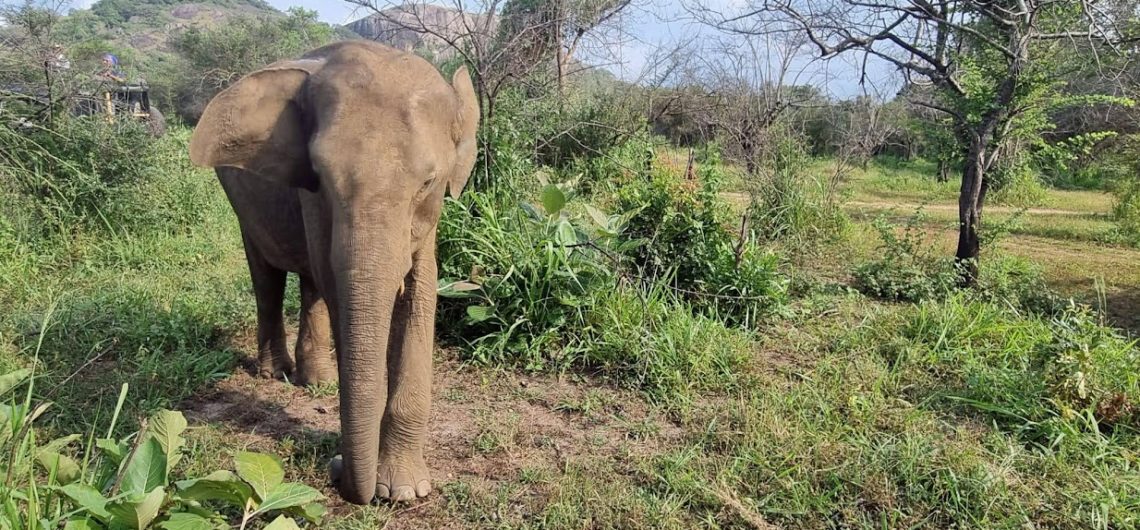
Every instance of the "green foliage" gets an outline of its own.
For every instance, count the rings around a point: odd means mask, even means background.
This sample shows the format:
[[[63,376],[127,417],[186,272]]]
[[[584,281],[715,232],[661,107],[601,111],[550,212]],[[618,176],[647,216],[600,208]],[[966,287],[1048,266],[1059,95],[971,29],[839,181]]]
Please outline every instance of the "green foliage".
[[[184,153],[188,131],[172,130],[168,136],[157,140],[151,137],[143,124],[131,121],[108,123],[97,117],[67,120],[53,129],[38,127],[15,129],[7,124],[0,125],[0,184],[26,209],[14,213],[12,219],[24,218],[21,225],[35,236],[72,233],[78,230],[115,232],[154,229],[171,229],[201,220],[206,200],[202,187],[187,179],[169,179],[171,170],[184,174],[193,171]]]
[[[953,409],[969,410],[987,416],[1009,431],[1043,448],[1082,444],[1089,441],[1075,434],[1122,426],[1137,427],[1136,403],[1140,396],[1140,355],[1134,342],[1099,324],[1088,308],[1073,304],[1053,316],[1041,319],[1027,318],[994,305],[972,302],[960,295],[942,303],[923,303],[904,328],[903,335],[912,341],[910,348],[890,350],[895,362],[911,370],[921,386],[930,387],[943,405]]]
[[[76,529],[216,529],[229,527],[228,512],[236,515],[243,529],[250,521],[277,515],[270,528],[297,528],[295,517],[319,524],[325,508],[316,502],[324,497],[316,490],[300,483],[285,483],[281,461],[269,455],[245,452],[235,455],[237,474],[224,469],[201,478],[175,480],[177,465],[183,455],[187,422],[179,411],[160,410],[152,415],[142,431],[118,439],[111,436],[128,391],[124,384],[106,437],[68,435],[43,443],[37,440],[37,429],[31,424],[49,409],[50,403],[33,404],[32,370],[23,369],[0,376],[0,394],[6,395],[26,384],[25,396],[0,407],[0,441],[6,458],[0,461],[0,473],[9,478],[0,487],[0,527],[38,529],[63,528]],[[83,440],[77,457],[74,445]]]
[[[1135,155],[1140,144],[1136,135],[1128,135],[1111,153],[1107,153],[1102,167],[1109,168],[1111,178],[1108,183],[1108,187],[1115,199],[1112,215],[1116,225],[1112,239],[1119,242],[1133,246],[1140,246],[1140,163]]]
[[[665,280],[699,310],[718,315],[730,323],[747,327],[778,310],[786,302],[786,282],[777,272],[777,256],[763,249],[751,238],[743,241],[731,230],[728,204],[719,195],[721,177],[714,151],[703,158],[693,181],[667,168],[656,168],[648,177],[635,180],[617,191],[616,207],[630,216],[625,232],[631,239],[645,242],[626,251],[636,275],[650,281]]]
[[[644,390],[652,400],[674,407],[687,408],[702,391],[734,389],[744,376],[742,369],[752,356],[752,341],[746,332],[724,326],[723,322],[694,311],[689,304],[678,301],[667,284],[660,282],[653,285],[620,284],[617,288],[594,292],[584,319],[581,354],[583,365],[626,386]]]
[[[751,176],[746,184],[750,199],[748,213],[754,235],[769,241],[783,241],[807,244],[836,241],[842,237],[849,223],[841,208],[834,176],[816,174],[807,170],[810,162],[804,137],[785,124],[775,124],[770,135],[771,145],[767,146],[767,157],[757,175]]]
[[[463,202],[448,201],[439,226],[441,268],[440,306],[439,317],[449,331],[469,344],[473,358],[481,362],[519,364],[530,370],[563,369],[575,360],[572,349],[590,293],[614,285],[614,273],[604,260],[604,242],[593,241],[595,235],[608,240],[613,236],[589,230],[565,211],[566,193],[550,184],[542,192],[539,204],[524,202],[520,207],[511,203],[508,192],[467,192]]]
[[[174,37],[170,44],[187,64],[186,71],[178,72],[179,78],[176,86],[181,112],[194,121],[212,96],[246,74],[279,60],[293,58],[336,39],[337,35],[332,27],[318,21],[316,12],[297,7],[289,8],[288,16],[236,16],[213,28],[192,28]]]
[[[1017,207],[1026,207],[1039,206],[1044,202],[1047,192],[1037,174],[1028,162],[1023,160],[1012,160],[993,168],[988,175],[992,192],[992,203]]]
[[[867,295],[889,300],[912,302],[941,298],[951,291],[958,282],[959,275],[952,259],[936,255],[936,251],[928,242],[922,226],[925,218],[920,207],[913,216],[909,217],[901,232],[883,216],[876,218],[873,224],[881,239],[878,257],[873,260],[857,265],[853,271],[856,287]]]
[[[527,370],[587,370],[609,378],[621,385],[644,390],[650,397],[681,406],[697,391],[727,384],[736,378],[734,370],[747,359],[747,338],[739,332],[726,329],[720,321],[696,314],[664,282],[650,285],[619,280],[615,270],[621,263],[620,254],[640,244],[622,237],[631,214],[608,215],[587,204],[588,222],[567,213],[567,194],[555,185],[546,185],[537,204],[526,202],[517,208],[495,194],[468,192],[462,202],[449,201],[440,228],[441,284],[439,326],[465,345],[464,355],[481,364],[517,366]]]

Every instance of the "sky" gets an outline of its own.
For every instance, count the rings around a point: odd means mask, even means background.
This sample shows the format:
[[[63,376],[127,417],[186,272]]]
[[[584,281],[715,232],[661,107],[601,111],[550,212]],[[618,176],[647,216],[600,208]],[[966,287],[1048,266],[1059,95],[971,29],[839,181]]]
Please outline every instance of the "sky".
[[[699,4],[723,13],[735,13],[745,6],[748,0],[637,0],[621,14],[620,24],[624,30],[606,43],[617,42],[621,45],[609,44],[610,54],[604,61],[585,59],[593,64],[604,63],[606,68],[622,79],[632,81],[653,76],[655,71],[651,59],[657,50],[670,49],[680,42],[706,42],[714,37],[713,31],[694,20],[685,9],[685,5]],[[800,84],[812,84],[836,98],[849,98],[863,93],[880,94],[890,98],[898,87],[898,78],[884,63],[872,61],[867,68],[872,73],[862,87],[858,82],[860,67],[855,64],[856,57],[845,57],[826,62],[810,58],[799,61],[793,69],[797,72],[796,79]],[[267,0],[271,5],[283,11],[295,5],[318,12],[320,19],[331,24],[346,24],[367,15],[368,11],[342,0]],[[71,8],[88,8],[94,0],[72,0]],[[454,5],[455,0],[427,0],[442,5]],[[381,6],[394,4],[400,1],[374,0]]]
[[[622,79],[629,81],[654,75],[650,59],[657,50],[670,49],[678,42],[708,40],[712,30],[694,20],[684,6],[696,3],[722,13],[737,13],[747,5],[748,0],[690,0],[636,0],[622,15],[621,25],[624,29],[618,38],[620,44],[613,58],[607,58],[605,67]],[[872,60],[867,69],[872,73],[862,87],[858,84],[860,69],[853,56],[825,62],[806,58],[794,67],[799,82],[814,85],[834,97],[847,98],[866,93],[891,97],[898,88],[898,78],[885,63]],[[369,11],[341,0],[266,0],[275,7],[284,10],[292,6],[300,6],[317,12],[323,21],[335,24],[346,24],[367,15]],[[392,5],[400,1],[375,0],[379,6]],[[452,6],[456,0],[427,1]]]

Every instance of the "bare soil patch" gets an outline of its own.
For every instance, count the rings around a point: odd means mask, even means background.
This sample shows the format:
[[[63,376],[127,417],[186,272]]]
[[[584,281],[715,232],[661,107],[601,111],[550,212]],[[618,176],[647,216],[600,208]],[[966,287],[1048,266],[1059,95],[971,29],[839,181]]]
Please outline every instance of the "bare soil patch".
[[[422,500],[395,508],[401,515],[389,521],[389,528],[444,528],[460,526],[448,512],[442,491],[461,480],[467,487],[491,491],[524,475],[558,477],[569,464],[601,458],[618,459],[653,454],[680,438],[681,430],[632,391],[620,390],[593,381],[530,375],[465,366],[449,354],[438,352],[433,384],[433,404],[426,457],[431,468],[435,492]],[[358,508],[341,501],[325,476],[325,463],[336,453],[339,428],[339,401],[334,392],[312,392],[288,383],[254,377],[250,358],[246,367],[181,406],[192,425],[213,430],[224,446],[273,452],[286,459],[291,480],[301,480],[324,491],[331,516],[346,516]],[[512,499],[517,508],[533,514],[544,505],[555,486],[538,484],[523,489],[526,498]]]

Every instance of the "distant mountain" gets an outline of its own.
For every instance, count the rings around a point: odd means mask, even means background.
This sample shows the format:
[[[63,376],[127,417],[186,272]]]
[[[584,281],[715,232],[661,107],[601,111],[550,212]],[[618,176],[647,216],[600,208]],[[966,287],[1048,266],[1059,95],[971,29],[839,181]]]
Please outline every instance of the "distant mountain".
[[[234,16],[281,16],[285,15],[262,0],[199,0],[195,2],[180,2],[172,0],[99,0],[88,9],[72,11],[65,20],[65,26],[87,38],[98,38],[142,52],[169,51],[170,38],[183,30],[194,27],[210,27],[215,26]]]
[[[416,4],[389,8],[347,24],[346,28],[363,38],[378,41],[406,51],[426,52],[434,57],[446,57],[454,53],[448,41],[459,41],[481,31],[486,26],[486,35],[493,35],[497,27],[498,19],[493,17],[488,26],[486,16],[467,13],[454,9],[432,5]]]

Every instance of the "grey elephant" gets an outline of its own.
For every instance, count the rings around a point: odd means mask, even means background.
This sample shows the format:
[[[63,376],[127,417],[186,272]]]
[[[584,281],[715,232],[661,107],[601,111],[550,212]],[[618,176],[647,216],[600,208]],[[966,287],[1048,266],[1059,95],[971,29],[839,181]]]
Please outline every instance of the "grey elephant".
[[[475,164],[479,106],[467,68],[458,68],[449,84],[427,60],[374,42],[353,39],[317,48],[296,60],[279,62],[247,75],[209,101],[190,141],[190,158],[195,165],[214,168],[238,218],[257,302],[259,372],[267,378],[290,374],[300,383],[340,382],[341,453],[334,461],[334,477],[341,495],[350,503],[365,504],[378,497],[398,501],[426,496],[432,488],[423,454],[430,406],[437,281],[436,232],[445,191],[459,196]],[[282,305],[287,271],[300,275],[302,310],[294,363],[289,359],[282,317]]]

